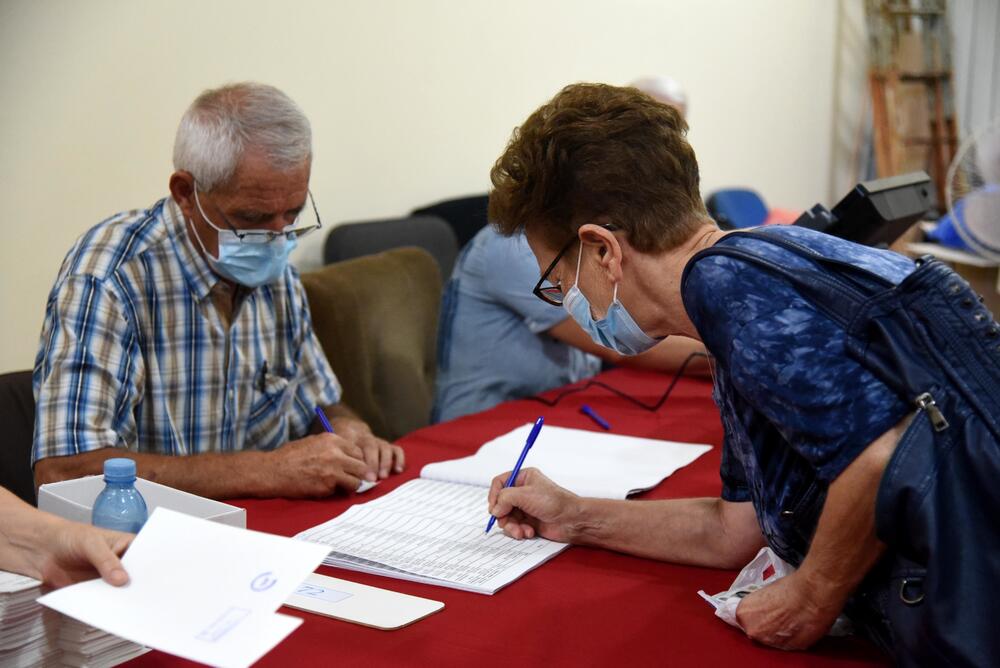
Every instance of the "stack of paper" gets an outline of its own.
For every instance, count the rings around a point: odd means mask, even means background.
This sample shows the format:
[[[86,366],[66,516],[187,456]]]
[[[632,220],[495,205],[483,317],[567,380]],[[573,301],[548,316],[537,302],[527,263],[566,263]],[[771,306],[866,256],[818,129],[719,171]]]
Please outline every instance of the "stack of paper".
[[[37,599],[42,593],[42,585],[38,580],[0,570],[0,666],[113,666],[144,653],[145,648],[67,618],[38,604]]]
[[[28,577],[0,571],[0,666],[39,666],[59,665],[59,650],[55,641],[57,633],[58,615],[48,611],[35,602],[41,594],[41,582]]]
[[[542,539],[519,541],[506,537],[498,528],[487,534],[483,533],[488,519],[487,494],[492,478],[513,466],[533,425],[527,424],[483,445],[475,456],[425,465],[418,480],[409,481],[389,494],[368,503],[356,505],[338,517],[298,534],[296,538],[325,545],[330,551],[328,565],[477,592],[491,595],[569,546]],[[545,426],[528,455],[524,466],[539,468],[554,481],[579,495],[621,499],[651,487],[711,449],[707,445],[688,444]]]
[[[131,659],[147,651],[143,646],[128,641],[67,617],[63,617],[59,627],[58,644],[62,652],[61,665],[82,668],[89,666],[114,666]]]

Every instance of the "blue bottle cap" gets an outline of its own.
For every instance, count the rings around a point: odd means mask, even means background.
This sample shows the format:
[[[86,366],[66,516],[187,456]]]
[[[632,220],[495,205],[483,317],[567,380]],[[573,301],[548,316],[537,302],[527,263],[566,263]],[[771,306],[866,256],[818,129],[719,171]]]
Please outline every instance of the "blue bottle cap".
[[[136,476],[136,465],[134,460],[127,458],[113,458],[105,460],[103,469],[105,481],[110,482],[130,482],[135,480]]]

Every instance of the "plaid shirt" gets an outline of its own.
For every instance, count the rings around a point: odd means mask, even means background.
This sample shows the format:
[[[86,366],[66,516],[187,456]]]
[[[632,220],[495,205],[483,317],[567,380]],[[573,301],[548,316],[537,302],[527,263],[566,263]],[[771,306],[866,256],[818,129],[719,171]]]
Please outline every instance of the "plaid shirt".
[[[233,298],[231,287],[216,276],[187,233],[184,216],[169,197],[147,210],[121,213],[96,226],[79,239],[65,259],[49,297],[34,374],[36,413],[32,463],[46,457],[72,455],[111,446],[142,452],[177,455],[249,449],[268,450],[307,433],[315,406],[338,403],[341,389],[314,335],[304,290],[295,270],[289,267],[280,281],[253,290],[238,288],[230,324],[215,303]]]

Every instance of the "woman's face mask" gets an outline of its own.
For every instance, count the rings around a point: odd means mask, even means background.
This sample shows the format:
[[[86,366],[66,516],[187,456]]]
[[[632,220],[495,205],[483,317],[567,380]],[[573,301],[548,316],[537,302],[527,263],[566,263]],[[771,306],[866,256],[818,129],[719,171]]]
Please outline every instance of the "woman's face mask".
[[[563,307],[570,315],[591,337],[594,342],[624,355],[636,355],[650,349],[659,342],[643,332],[623,305],[617,298],[618,284],[615,283],[612,303],[609,307],[606,316],[600,320],[595,320],[591,314],[590,303],[579,289],[579,278],[583,249],[581,244],[577,267],[576,278],[573,285],[566,293],[563,299]]]

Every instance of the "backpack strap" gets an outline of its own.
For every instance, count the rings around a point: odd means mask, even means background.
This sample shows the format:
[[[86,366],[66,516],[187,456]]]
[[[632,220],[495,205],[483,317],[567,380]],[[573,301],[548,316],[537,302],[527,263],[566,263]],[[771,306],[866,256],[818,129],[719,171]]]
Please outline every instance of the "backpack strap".
[[[758,229],[731,233],[726,236],[744,236],[760,240],[785,249],[807,260],[812,264],[812,268],[790,268],[747,249],[718,244],[697,253],[688,264],[684,275],[700,258],[712,255],[726,255],[763,268],[784,278],[817,307],[846,330],[859,309],[870,297],[894,286],[892,282],[874,273],[852,264],[826,257],[809,248]]]

